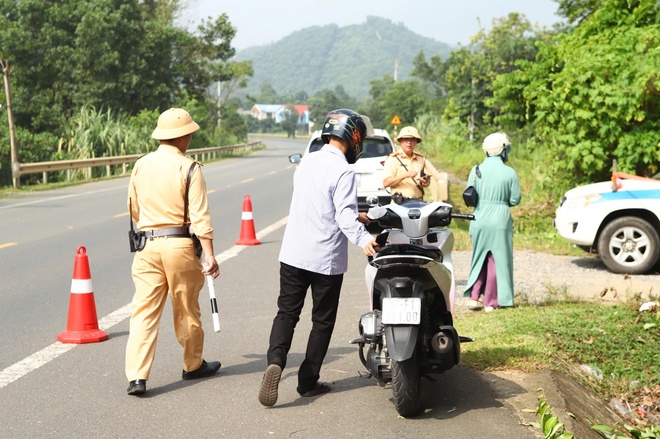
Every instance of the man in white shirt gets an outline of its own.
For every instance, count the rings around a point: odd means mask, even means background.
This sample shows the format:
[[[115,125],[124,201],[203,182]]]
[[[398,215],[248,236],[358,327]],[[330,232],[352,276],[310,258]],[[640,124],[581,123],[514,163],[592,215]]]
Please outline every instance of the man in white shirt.
[[[341,109],[329,112],[323,125],[322,136],[326,144],[319,151],[306,155],[299,164],[294,177],[294,186],[288,222],[284,235],[280,255],[280,291],[278,299],[278,312],[273,322],[267,356],[268,365],[260,387],[259,400],[263,406],[272,406],[277,402],[278,386],[308,289],[311,287],[313,303],[312,316],[313,327],[309,335],[305,359],[299,368],[297,392],[305,398],[331,391],[329,384],[319,381],[321,366],[328,349],[335,323],[343,276],[348,266],[348,241],[363,248],[366,255],[373,257],[377,243],[361,222],[369,222],[357,211],[357,189],[355,173],[351,165],[360,157],[363,140],[371,128],[369,119],[351,110]]]

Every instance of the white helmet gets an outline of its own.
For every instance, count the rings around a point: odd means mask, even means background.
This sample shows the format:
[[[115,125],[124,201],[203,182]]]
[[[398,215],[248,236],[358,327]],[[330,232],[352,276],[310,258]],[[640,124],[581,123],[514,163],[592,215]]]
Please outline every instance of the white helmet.
[[[510,151],[512,147],[511,141],[507,134],[501,132],[497,132],[487,136],[484,140],[482,147],[487,156],[497,156],[501,154],[503,150]]]

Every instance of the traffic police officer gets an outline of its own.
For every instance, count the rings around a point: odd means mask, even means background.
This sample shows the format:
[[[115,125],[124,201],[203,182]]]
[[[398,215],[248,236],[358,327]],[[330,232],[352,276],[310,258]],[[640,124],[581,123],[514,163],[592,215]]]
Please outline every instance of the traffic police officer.
[[[386,159],[384,166],[384,175],[383,186],[391,188],[393,194],[400,193],[404,199],[411,198],[423,199],[424,193],[424,189],[430,185],[432,175],[438,175],[437,169],[429,162],[425,158],[422,154],[415,150],[416,145],[422,141],[417,129],[411,126],[407,126],[402,129],[400,133],[396,138],[401,147]]]
[[[160,319],[169,292],[172,303],[174,325],[176,336],[183,349],[183,364],[182,379],[194,379],[213,375],[220,369],[220,361],[206,362],[202,356],[204,340],[198,297],[206,275],[218,276],[219,268],[213,252],[213,232],[206,192],[206,183],[199,166],[190,167],[195,162],[184,155],[192,139],[192,134],[200,128],[186,110],[173,108],[161,113],[152,137],[161,142],[157,150],[142,157],[136,162],[129,182],[128,201],[130,215],[146,238],[145,247],[135,253],[132,268],[132,276],[135,287],[126,353],[125,373],[129,381],[128,395],[140,395],[146,393],[146,385],[154,359]],[[204,267],[196,252],[190,229],[198,237],[204,252]],[[188,206],[184,204],[188,189]]]

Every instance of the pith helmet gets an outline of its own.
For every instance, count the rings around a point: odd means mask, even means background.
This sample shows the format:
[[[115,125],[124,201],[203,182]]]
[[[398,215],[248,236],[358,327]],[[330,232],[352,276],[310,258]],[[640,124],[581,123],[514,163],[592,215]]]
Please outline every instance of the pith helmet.
[[[158,120],[157,127],[152,134],[152,138],[159,140],[165,140],[174,139],[185,136],[199,130],[199,125],[193,121],[189,113],[185,110],[178,108],[171,108],[160,115]]]
[[[403,128],[402,128],[399,134],[396,138],[397,141],[400,141],[400,139],[405,138],[414,138],[416,139],[418,143],[422,142],[422,138],[419,134],[417,129],[411,126],[407,126]]]
[[[507,134],[501,132],[497,132],[489,135],[485,138],[482,147],[483,151],[489,156],[496,156],[501,154],[504,149],[510,150],[512,146],[511,141]]]

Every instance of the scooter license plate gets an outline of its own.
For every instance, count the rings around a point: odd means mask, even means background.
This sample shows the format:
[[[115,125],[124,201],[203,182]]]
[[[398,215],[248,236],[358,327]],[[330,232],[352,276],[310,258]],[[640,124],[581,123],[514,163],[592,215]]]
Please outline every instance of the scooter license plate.
[[[420,323],[421,313],[421,298],[384,298],[382,305],[382,324],[396,324],[417,325]]]

